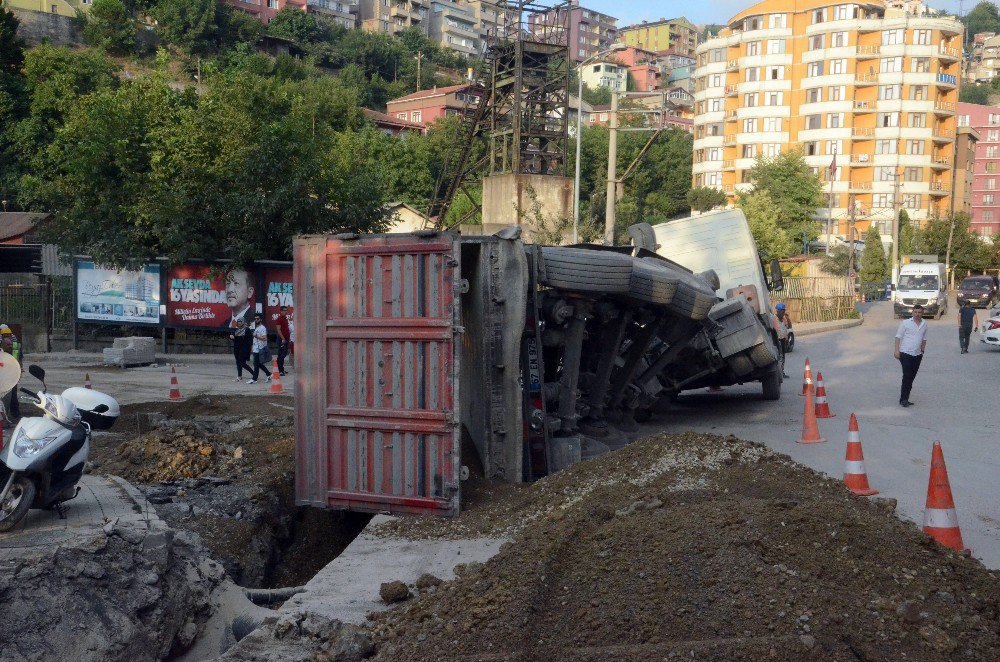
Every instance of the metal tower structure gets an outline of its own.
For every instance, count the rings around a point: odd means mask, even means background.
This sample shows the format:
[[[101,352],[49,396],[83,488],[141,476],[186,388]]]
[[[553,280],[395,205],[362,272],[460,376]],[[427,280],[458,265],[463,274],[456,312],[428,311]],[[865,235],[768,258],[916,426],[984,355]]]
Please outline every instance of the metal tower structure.
[[[463,218],[447,222],[446,215],[457,193],[462,192],[471,200],[475,200],[470,189],[485,176],[506,173],[564,175],[567,166],[569,73],[571,65],[568,40],[571,3],[567,1],[525,0],[501,0],[496,3],[499,19],[496,31],[487,35],[479,69],[473,79],[454,139],[455,149],[443,165],[436,182],[434,196],[427,209],[427,217],[433,219],[438,228],[458,225],[480,209],[474,209]]]

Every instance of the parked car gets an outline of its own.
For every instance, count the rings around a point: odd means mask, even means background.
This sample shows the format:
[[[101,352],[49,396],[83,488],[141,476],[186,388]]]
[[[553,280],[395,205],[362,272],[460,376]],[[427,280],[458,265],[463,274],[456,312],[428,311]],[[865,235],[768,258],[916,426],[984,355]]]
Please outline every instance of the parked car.
[[[985,275],[967,276],[959,286],[957,294],[958,306],[964,305],[965,301],[970,301],[975,308],[991,309],[1000,299],[997,278]]]
[[[983,322],[980,337],[981,342],[988,346],[1000,347],[1000,309],[996,309],[991,312],[991,317]]]

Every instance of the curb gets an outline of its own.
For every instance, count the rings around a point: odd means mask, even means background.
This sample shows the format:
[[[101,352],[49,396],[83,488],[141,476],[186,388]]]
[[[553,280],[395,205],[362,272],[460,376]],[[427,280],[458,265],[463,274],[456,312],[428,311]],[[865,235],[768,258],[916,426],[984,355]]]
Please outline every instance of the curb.
[[[864,317],[863,313],[859,313],[860,317],[856,319],[851,319],[839,320],[827,323],[820,327],[815,327],[796,331],[796,337],[802,337],[832,331],[841,330],[862,325],[864,321]]]

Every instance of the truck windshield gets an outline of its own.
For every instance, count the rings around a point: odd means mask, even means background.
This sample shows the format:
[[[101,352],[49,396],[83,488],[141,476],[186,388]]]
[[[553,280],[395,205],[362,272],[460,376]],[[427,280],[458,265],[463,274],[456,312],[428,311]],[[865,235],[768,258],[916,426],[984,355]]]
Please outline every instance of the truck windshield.
[[[960,289],[967,290],[989,290],[992,284],[989,280],[978,279],[974,280],[970,279],[962,282]]]
[[[898,290],[909,291],[934,291],[938,290],[938,277],[935,275],[901,275]]]

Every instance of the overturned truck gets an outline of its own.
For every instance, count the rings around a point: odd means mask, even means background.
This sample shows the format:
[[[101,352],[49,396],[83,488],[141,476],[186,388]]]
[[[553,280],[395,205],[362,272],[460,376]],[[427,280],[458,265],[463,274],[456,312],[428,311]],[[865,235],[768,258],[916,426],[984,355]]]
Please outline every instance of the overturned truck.
[[[760,381],[763,399],[780,397],[782,355],[768,301],[768,287],[752,237],[740,210],[724,210],[652,227],[644,224],[630,227],[631,246],[546,246],[522,242],[518,227],[487,237],[460,237],[448,232],[424,231],[402,235],[301,236],[295,243],[295,274],[298,378],[296,384],[297,467],[296,492],[298,504],[376,512],[458,513],[463,447],[474,447],[488,479],[526,482],[625,445],[640,423],[668,409],[671,401],[684,390]]]

